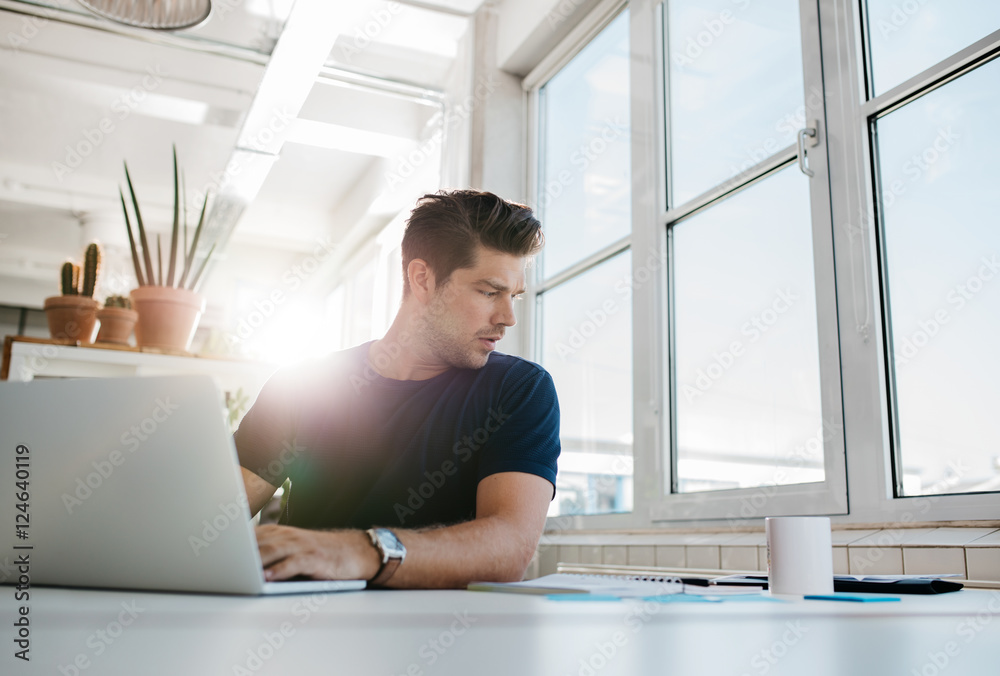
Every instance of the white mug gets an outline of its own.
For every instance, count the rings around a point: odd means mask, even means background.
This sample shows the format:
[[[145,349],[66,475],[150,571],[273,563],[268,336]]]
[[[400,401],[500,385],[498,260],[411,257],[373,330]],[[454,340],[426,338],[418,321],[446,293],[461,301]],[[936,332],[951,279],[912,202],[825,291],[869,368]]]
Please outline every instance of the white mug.
[[[833,592],[833,579],[831,525],[829,517],[767,517],[765,523],[768,558],[768,580],[771,593],[793,595],[826,594]]]

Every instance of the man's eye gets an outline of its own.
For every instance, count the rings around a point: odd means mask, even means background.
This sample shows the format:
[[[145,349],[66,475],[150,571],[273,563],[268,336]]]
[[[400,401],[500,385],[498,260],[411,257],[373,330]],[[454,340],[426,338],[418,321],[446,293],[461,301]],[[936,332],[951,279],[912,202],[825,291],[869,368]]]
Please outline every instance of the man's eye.
[[[492,291],[481,291],[482,294],[488,298],[492,298],[496,296],[498,292]]]
[[[519,293],[520,294],[513,294],[512,296],[512,300],[515,301],[519,301],[523,300],[524,295]]]

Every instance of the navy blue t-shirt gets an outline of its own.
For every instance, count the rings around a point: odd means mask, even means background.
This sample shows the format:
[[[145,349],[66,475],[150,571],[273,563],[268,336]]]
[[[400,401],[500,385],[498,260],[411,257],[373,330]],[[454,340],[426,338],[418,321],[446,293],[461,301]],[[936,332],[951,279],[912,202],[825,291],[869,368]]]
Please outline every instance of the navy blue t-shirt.
[[[482,369],[454,368],[427,380],[400,381],[379,376],[366,361],[370,342],[314,362],[278,372],[266,384],[234,436],[241,465],[277,486],[290,476],[292,487],[283,523],[305,528],[369,528],[375,526],[411,528],[458,523],[475,517],[477,484],[491,474],[511,471],[535,474],[555,484],[560,443],[558,402],[551,377],[542,367],[521,358],[494,352]]]

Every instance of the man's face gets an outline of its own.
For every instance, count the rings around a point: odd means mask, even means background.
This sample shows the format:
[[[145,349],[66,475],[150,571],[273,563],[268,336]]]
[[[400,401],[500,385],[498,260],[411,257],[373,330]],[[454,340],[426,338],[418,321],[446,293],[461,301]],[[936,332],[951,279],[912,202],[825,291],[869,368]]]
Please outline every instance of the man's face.
[[[506,328],[515,325],[514,302],[524,292],[526,259],[479,246],[474,267],[455,270],[444,286],[436,285],[432,299],[427,309],[425,330],[423,336],[434,358],[450,366],[462,368],[481,368],[486,365],[489,354],[504,335]]]

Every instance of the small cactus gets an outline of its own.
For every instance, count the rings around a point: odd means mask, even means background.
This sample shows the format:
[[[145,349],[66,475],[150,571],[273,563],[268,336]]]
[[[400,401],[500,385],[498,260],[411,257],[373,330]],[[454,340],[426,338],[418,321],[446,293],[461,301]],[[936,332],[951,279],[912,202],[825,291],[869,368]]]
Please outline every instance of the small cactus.
[[[124,296],[118,295],[107,296],[104,305],[105,308],[115,307],[127,309],[132,309],[132,305],[130,299]]]
[[[86,250],[85,257],[82,295],[88,297],[93,297],[94,292],[100,270],[101,258],[101,253],[100,248],[97,243],[90,243]]]
[[[77,295],[75,266],[72,262],[68,261],[63,264],[61,271],[61,283],[62,295]]]

